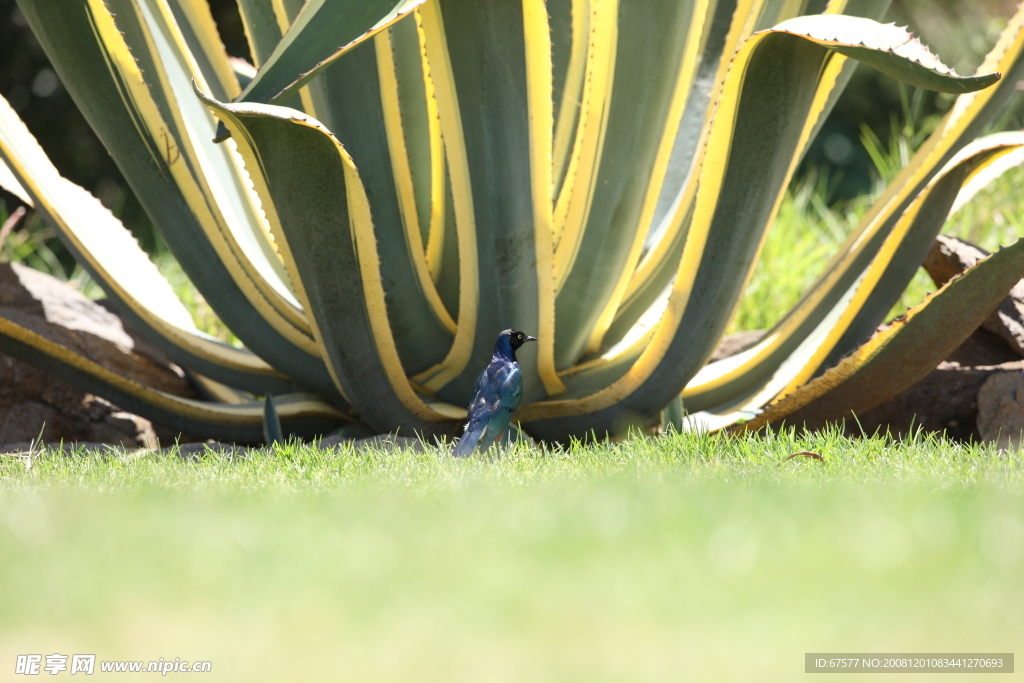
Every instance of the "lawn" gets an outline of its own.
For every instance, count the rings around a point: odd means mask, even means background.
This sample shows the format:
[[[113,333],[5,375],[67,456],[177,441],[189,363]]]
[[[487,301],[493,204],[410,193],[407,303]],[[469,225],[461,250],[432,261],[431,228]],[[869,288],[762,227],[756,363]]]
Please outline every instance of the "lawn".
[[[792,680],[803,676],[804,652],[1013,652],[1024,634],[1024,472],[1022,457],[923,437],[898,444],[881,438],[850,440],[831,432],[801,438],[786,433],[765,437],[690,434],[545,452],[526,448],[458,462],[442,452],[330,451],[292,444],[234,459],[212,455],[189,461],[166,455],[79,457],[44,454],[31,460],[4,455],[0,471],[0,667],[10,673],[18,654],[96,653],[98,660],[205,660],[213,663],[209,680],[228,681],[747,681]],[[870,680],[907,680],[893,673]],[[139,677],[110,673],[109,681]]]
[[[18,654],[96,654],[99,661],[210,660],[209,681],[645,682],[650,681],[786,681],[802,678],[805,652],[1014,652],[1024,633],[1024,457],[924,436],[898,443],[883,438],[849,439],[832,432],[805,437],[678,434],[545,452],[524,447],[498,455],[454,461],[446,452],[322,450],[293,443],[234,459],[211,454],[194,460],[155,454],[0,456],[0,677],[9,681]],[[916,143],[917,131],[896,132],[889,150],[879,154],[879,183],[874,194],[847,202],[830,201],[830,173],[813,171],[793,182],[729,331],[769,328],[800,298]],[[944,231],[993,249],[1021,235],[1023,169],[1016,168],[949,219]],[[35,217],[3,244],[0,261],[14,258],[73,281],[91,297],[103,294],[80,268],[68,270],[50,248],[53,234]],[[204,331],[235,342],[167,252],[153,256]],[[890,315],[899,315],[935,288],[921,271]],[[132,680],[132,674],[99,672],[95,680]],[[949,680],[1009,680],[960,673]],[[876,674],[869,680],[909,680],[901,674]],[[866,680],[847,673],[828,680]]]

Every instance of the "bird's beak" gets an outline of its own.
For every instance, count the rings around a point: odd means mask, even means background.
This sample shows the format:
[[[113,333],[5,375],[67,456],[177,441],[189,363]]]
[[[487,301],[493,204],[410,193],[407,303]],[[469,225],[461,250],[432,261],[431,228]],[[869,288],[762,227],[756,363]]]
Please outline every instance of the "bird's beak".
[[[536,341],[538,341],[539,340],[535,337],[529,336],[525,339],[525,342]]]

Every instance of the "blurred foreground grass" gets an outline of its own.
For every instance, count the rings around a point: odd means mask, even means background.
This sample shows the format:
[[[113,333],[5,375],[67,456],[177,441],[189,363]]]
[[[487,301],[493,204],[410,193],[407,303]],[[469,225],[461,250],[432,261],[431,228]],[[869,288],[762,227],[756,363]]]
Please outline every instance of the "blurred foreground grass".
[[[922,438],[898,444],[882,439],[853,440],[825,433],[805,437],[677,435],[547,453],[522,448],[498,458],[452,459],[442,452],[326,452],[290,444],[239,459],[209,456],[192,461],[163,456],[63,457],[3,458],[0,473],[0,670],[12,672],[16,654],[90,653],[102,660],[212,660],[212,681],[261,681],[743,681],[793,680],[802,676],[804,652],[1003,652],[1017,650],[1024,627],[1024,465],[1020,456]],[[802,456],[784,459],[799,450],[819,453],[824,462]],[[873,675],[872,680],[906,680],[899,675]],[[110,680],[132,680],[132,674],[106,674]]]

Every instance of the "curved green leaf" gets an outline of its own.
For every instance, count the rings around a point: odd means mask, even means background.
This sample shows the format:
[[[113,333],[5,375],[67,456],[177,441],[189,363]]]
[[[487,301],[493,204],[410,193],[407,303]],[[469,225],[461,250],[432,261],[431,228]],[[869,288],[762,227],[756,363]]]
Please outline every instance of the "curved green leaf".
[[[275,401],[272,395],[267,395],[263,403],[263,428],[264,442],[269,445],[283,442],[285,438],[279,414],[276,408]]]
[[[222,236],[230,250],[221,250],[221,258],[229,263],[235,261],[256,290],[256,294],[272,307],[272,314],[281,318],[286,335],[295,327],[299,344],[309,339],[308,325],[300,311],[286,273],[260,215],[258,203],[230,145],[216,145],[208,134],[215,124],[212,114],[193,96],[192,83],[194,76],[202,87],[207,87],[200,68],[165,0],[110,0],[108,4],[118,30],[123,34],[159,111],[159,119],[150,116],[147,125],[158,130],[166,123],[169,127],[165,134],[174,138],[178,158],[191,170],[200,194],[185,194],[197,216],[208,206],[216,227],[210,241]],[[110,36],[106,42],[120,44],[121,36]]]
[[[455,196],[456,219],[475,221],[474,253],[459,252],[460,264],[479,264],[476,278],[460,280],[460,330],[463,324],[463,298],[476,300],[471,350],[459,374],[438,390],[438,395],[455,404],[468,404],[477,374],[489,361],[498,332],[509,327],[536,332],[539,325],[534,208],[531,166],[528,90],[522,3],[483,4],[467,0],[434,2],[424,7],[430,63],[436,74],[441,119],[454,190],[469,194],[468,216],[459,216],[460,206]],[[544,391],[537,372],[536,349],[525,349],[521,359],[527,394],[537,396]],[[449,147],[461,137],[466,181],[455,175],[459,158]],[[435,57],[442,52],[448,59]]]
[[[0,188],[14,195],[27,206],[34,206],[34,203],[26,191],[18,181],[1,157],[0,160]],[[10,109],[5,98],[1,106],[5,109]]]
[[[238,0],[238,8],[254,65],[258,68],[263,65],[273,52],[290,24],[287,14],[287,7],[279,0]]]
[[[657,201],[641,218],[641,223],[650,221],[645,234],[637,233],[644,241],[644,245],[634,244],[636,253],[628,262],[620,278],[620,283],[591,334],[588,351],[592,353],[605,352],[619,343],[671,282],[681,255],[692,209],[697,177],[692,171],[694,155],[699,139],[705,139],[713,109],[707,105],[717,99],[717,87],[725,76],[720,70],[729,62],[721,63],[722,54],[731,53],[739,36],[744,35],[739,27],[747,24],[747,16],[728,3],[719,3],[708,16],[701,59],[691,87],[677,132],[673,132],[671,116],[666,132],[673,138],[664,173],[654,173],[649,190],[658,193]],[[857,62],[848,62],[836,78],[822,79],[821,87],[829,95],[810,134],[805,136],[801,156],[827,117],[853,72]],[[752,8],[750,13],[759,12],[758,25],[815,10],[813,2],[804,7],[802,2],[764,3],[759,9]],[[890,0],[856,0],[851,2],[834,2],[829,5],[828,12],[871,17],[882,15]],[[642,257],[634,271],[631,264]]]
[[[219,103],[196,91],[232,133],[245,160],[288,267],[334,380],[365,421],[380,431],[406,430],[429,434],[452,434],[457,425],[452,419],[465,411],[429,405],[415,393],[402,367],[388,319],[378,246],[367,194],[350,157],[334,137],[315,120],[295,110],[269,105]],[[318,169],[316,174],[300,172],[308,166]]]
[[[215,95],[227,99],[237,96],[241,90],[239,82],[223,43],[212,15],[209,3],[204,0],[168,0],[168,6],[171,10],[176,23],[204,79]]]
[[[422,239],[418,229],[412,235],[405,221],[417,221],[415,201],[406,211],[400,200],[394,161],[400,150],[390,148],[403,129],[389,130],[388,124],[401,115],[395,106],[386,111],[382,89],[390,88],[387,95],[394,106],[394,84],[382,82],[380,68],[385,74],[389,64],[379,64],[379,58],[390,59],[387,49],[380,56],[376,42],[388,38],[382,35],[353,49],[342,63],[334,64],[309,85],[314,112],[324,117],[318,120],[333,134],[355,163],[367,192],[379,249],[389,319],[406,374],[413,375],[427,370],[442,362],[451,347],[455,325],[443,308],[423,259]],[[303,177],[315,166],[299,164],[291,169],[272,169]],[[423,270],[417,271],[414,252],[418,248]]]
[[[308,0],[269,57],[262,63],[256,76],[247,86],[237,100],[248,102],[277,102],[295,93],[322,69],[346,52],[417,8],[425,0]]]
[[[650,344],[625,376],[602,391],[578,401],[546,402],[523,408],[530,432],[548,438],[611,431],[629,415],[654,416],[674,397],[675,391],[699,370],[725,326],[744,282],[734,276],[736,272],[748,273],[793,170],[795,158],[828,97],[818,97],[818,78],[827,71],[835,37],[820,41],[808,35],[816,22],[804,21],[804,33],[765,31],[750,38],[734,59],[720,99],[702,165],[693,223],[665,316]],[[804,18],[829,26],[846,25],[857,27],[875,24],[869,20],[851,17],[820,16]],[[875,48],[886,52],[899,46],[880,43]],[[542,419],[549,415],[566,415],[562,418]],[[839,68],[833,67],[832,80],[838,76]],[[985,79],[971,81],[980,88]],[[893,59],[910,59],[896,53]]]
[[[695,58],[699,33],[692,35],[690,28],[694,22],[699,30],[704,24],[703,11],[694,0],[622,0],[619,12],[617,45],[603,48],[616,50],[612,91],[607,116],[608,133],[601,153],[593,195],[582,236],[568,276],[558,293],[555,316],[556,336],[555,365],[562,369],[573,366],[586,349],[594,326],[618,288],[621,274],[637,261],[650,218],[643,219],[645,204],[660,149],[672,150],[663,140],[681,68],[685,65],[692,71],[696,60],[683,60],[688,43]],[[667,154],[659,170],[663,175]],[[692,73],[681,76],[688,83]],[[675,121],[683,113],[680,105]],[[682,86],[681,97],[689,89]],[[649,210],[654,209],[655,194]]]
[[[234,386],[261,393],[295,391],[293,383],[249,351],[234,348],[199,332],[187,311],[128,231],[90,193],[62,178],[5,99],[0,98],[0,157],[5,158],[24,183],[26,193],[35,198],[31,202],[55,229],[67,248],[95,279],[133,325],[176,362]]]
[[[837,15],[800,16],[783,22],[773,28],[772,32],[784,32],[811,38],[820,44],[832,47],[838,52],[868,65],[885,74],[910,85],[934,91],[957,94],[973,92],[994,85],[1000,78],[1000,73],[984,73],[978,76],[960,76],[952,69],[946,66],[908,31],[893,24],[882,24],[866,18]]]
[[[150,90],[106,6],[98,0],[27,0],[19,6],[68,91],[121,170],[137,197],[188,275],[221,318],[250,349],[296,381],[334,400],[341,400],[319,357],[296,345],[304,333],[289,320],[278,317],[275,322],[268,319],[276,314],[244,271],[244,255],[233,251],[226,234],[220,232],[209,205],[205,203],[196,177],[182,158],[178,140],[160,114],[156,100],[161,93]],[[282,331],[291,326],[289,336]]]
[[[879,310],[903,291],[944,222],[951,204],[965,178],[978,168],[983,168],[1007,148],[1016,148],[1024,144],[1024,134],[1000,134],[977,141],[966,148],[939,173],[877,246],[864,246],[854,262],[864,263],[870,258],[870,266],[842,266],[857,277],[851,284],[843,286],[842,296],[835,304],[824,304],[832,297],[825,292],[818,293],[817,312],[801,318],[800,309],[811,304],[813,296],[798,305],[793,315],[769,332],[758,344],[738,355],[704,367],[683,392],[684,403],[690,411],[700,411],[690,419],[709,429],[717,429],[754,416],[763,404],[777,395],[789,393],[811,378],[860,318],[874,315],[879,323],[889,309]]]
[[[784,419],[789,423],[813,428],[866,411],[908,388],[928,374],[975,330],[1024,275],[1024,240],[1018,240],[1014,245],[1002,249],[952,280],[917,308],[911,310],[905,319],[898,319],[888,328],[877,333],[866,343],[822,375],[770,405],[757,417],[743,425],[743,429],[752,429]]]

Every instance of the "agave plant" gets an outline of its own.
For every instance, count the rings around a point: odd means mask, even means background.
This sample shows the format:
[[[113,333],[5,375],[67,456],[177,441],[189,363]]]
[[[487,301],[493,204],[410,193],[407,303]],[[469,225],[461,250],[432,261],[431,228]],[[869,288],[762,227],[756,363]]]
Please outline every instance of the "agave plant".
[[[1024,67],[1024,12],[1017,13],[976,76],[957,76],[903,28],[877,23],[888,0],[307,0],[238,0],[255,65],[228,56],[202,0],[19,0],[20,8],[75,102],[107,148],[185,272],[246,348],[237,349],[201,334],[131,236],[92,196],[62,178],[8,106],[0,104],[0,153],[14,176],[4,182],[52,222],[68,247],[133,324],[190,372],[211,400],[191,402],[135,385],[14,323],[0,319],[0,348],[145,416],[190,433],[249,441],[262,438],[263,396],[272,396],[285,431],[306,436],[344,425],[454,436],[474,383],[501,329],[517,327],[541,339],[521,355],[526,391],[517,418],[526,433],[551,441],[683,420],[713,429],[789,418],[813,423],[872,407],[918,380],[974,329],[1024,272],[1024,243],[997,252],[883,333],[875,332],[922,260],[965,179],[1024,142],[1018,133],[975,140],[1006,104]],[[960,95],[949,113],[801,299],[756,346],[727,360],[705,365],[736,307],[794,170],[859,61],[907,84]]]

